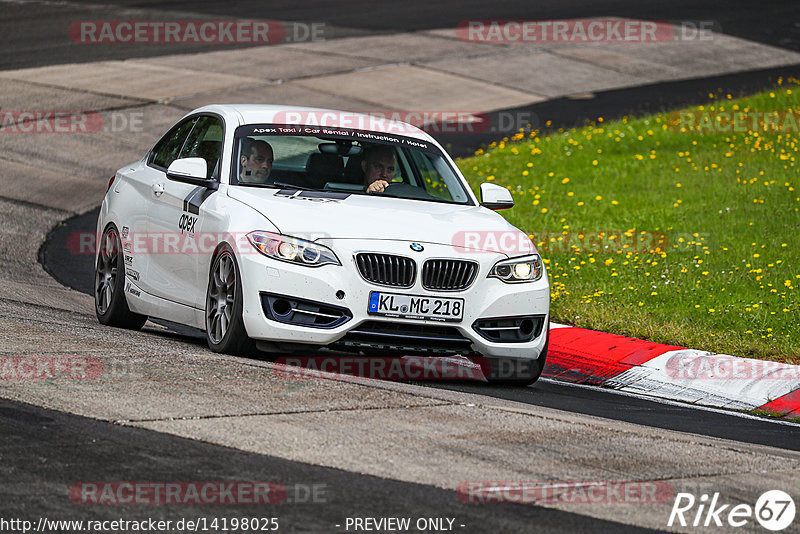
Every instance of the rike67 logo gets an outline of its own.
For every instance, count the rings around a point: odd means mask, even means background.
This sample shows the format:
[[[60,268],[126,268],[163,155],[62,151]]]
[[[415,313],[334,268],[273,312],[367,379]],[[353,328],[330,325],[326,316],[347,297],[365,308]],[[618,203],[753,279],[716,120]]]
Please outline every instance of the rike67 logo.
[[[782,490],[771,490],[760,495],[754,506],[743,503],[734,505],[721,502],[720,493],[716,492],[712,495],[704,494],[698,499],[690,493],[678,493],[675,498],[667,525],[671,527],[676,524],[685,527],[732,527],[736,528],[746,526],[754,519],[764,528],[771,531],[782,531],[793,523],[796,513],[795,503],[791,496]]]

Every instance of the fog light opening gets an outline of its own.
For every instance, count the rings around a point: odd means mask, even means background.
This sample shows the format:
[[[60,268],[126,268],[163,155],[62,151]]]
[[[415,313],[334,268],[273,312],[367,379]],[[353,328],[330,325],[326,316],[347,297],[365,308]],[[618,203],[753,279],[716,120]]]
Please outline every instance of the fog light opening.
[[[292,307],[288,301],[284,299],[277,299],[273,301],[272,306],[273,311],[276,315],[283,316],[288,314],[292,311]]]
[[[522,334],[526,336],[530,335],[533,331],[534,327],[533,321],[529,319],[524,319],[520,324],[519,329]]]

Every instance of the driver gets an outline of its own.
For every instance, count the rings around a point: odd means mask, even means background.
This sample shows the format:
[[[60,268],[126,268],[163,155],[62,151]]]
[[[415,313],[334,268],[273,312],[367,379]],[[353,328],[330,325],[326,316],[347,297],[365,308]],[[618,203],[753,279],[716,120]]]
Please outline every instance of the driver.
[[[366,190],[368,193],[381,192],[391,183],[396,171],[396,161],[394,149],[387,145],[373,145],[365,149],[361,165],[364,173]]]
[[[242,142],[242,148],[240,160],[240,165],[241,169],[239,178],[241,183],[248,183],[265,184],[271,172],[273,164],[273,150],[270,144],[262,140],[255,140],[251,138],[245,138]]]

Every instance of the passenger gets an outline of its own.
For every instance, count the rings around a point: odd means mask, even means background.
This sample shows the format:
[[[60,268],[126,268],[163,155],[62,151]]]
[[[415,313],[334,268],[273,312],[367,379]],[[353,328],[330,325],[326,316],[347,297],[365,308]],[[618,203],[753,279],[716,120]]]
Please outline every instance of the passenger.
[[[364,173],[366,190],[368,193],[383,192],[388,185],[392,182],[397,167],[395,153],[392,147],[385,145],[374,145],[366,148],[364,151],[361,165]]]
[[[274,157],[271,145],[265,141],[246,138],[242,140],[242,148],[240,160],[240,167],[241,167],[239,179],[241,183],[266,184],[272,169]]]

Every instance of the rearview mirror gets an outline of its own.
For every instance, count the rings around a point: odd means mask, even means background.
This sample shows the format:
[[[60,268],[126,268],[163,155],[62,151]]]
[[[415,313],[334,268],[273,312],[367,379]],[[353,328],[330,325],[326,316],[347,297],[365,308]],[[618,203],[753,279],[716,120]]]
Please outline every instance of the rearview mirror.
[[[329,154],[333,154],[341,156],[355,156],[359,155],[363,152],[363,148],[361,146],[353,145],[349,143],[340,142],[338,143],[322,143],[318,145],[318,147],[321,153]]]
[[[494,210],[507,209],[514,206],[514,201],[509,190],[499,185],[486,182],[480,185],[481,201],[481,206]]]
[[[216,180],[207,178],[208,166],[205,159],[198,157],[192,157],[188,158],[175,159],[170,165],[166,173],[168,178],[175,181],[196,185],[212,189],[218,189],[218,183]]]

